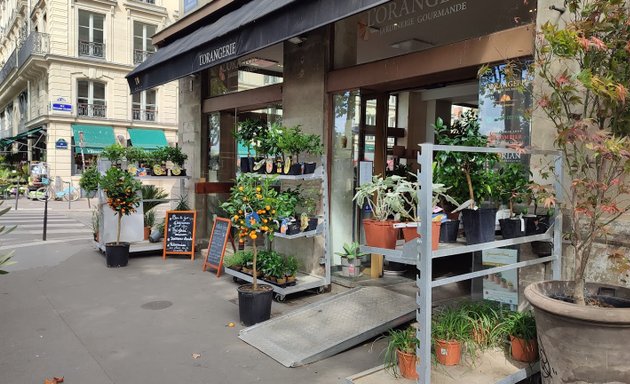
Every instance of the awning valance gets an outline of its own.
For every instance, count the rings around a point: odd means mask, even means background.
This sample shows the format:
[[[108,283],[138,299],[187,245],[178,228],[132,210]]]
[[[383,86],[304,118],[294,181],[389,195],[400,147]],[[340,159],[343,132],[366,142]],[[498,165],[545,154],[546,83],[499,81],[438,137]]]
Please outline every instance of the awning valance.
[[[164,147],[168,145],[165,135],[164,130],[144,129],[129,129],[128,131],[130,138],[132,146],[142,148],[146,150],[153,150],[159,147]]]
[[[0,147],[3,147],[9,145],[18,140],[38,133],[44,130],[44,127],[37,127],[20,133],[12,137],[0,139]]]
[[[74,139],[74,143],[77,153],[83,148],[83,154],[97,154],[101,152],[103,148],[113,144],[116,142],[113,127],[109,126],[82,125],[74,124],[72,126]]]
[[[384,3],[389,0],[301,0],[254,0],[247,3],[210,24],[201,27],[189,34],[161,48],[126,76],[132,93],[139,92],[223,63],[310,31]]]

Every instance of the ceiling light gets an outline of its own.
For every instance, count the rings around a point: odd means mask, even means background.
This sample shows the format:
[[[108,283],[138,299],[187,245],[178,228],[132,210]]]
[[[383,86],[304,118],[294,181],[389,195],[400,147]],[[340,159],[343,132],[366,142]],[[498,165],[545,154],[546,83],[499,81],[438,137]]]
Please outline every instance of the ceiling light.
[[[391,48],[409,50],[415,50],[434,46],[434,44],[430,42],[423,40],[413,38],[393,43],[390,46]]]
[[[296,45],[300,45],[301,44],[305,41],[306,41],[306,37],[296,36],[295,37],[289,38],[288,41]]]
[[[252,57],[247,59],[242,62],[241,63],[242,66],[246,66],[262,68],[267,68],[272,67],[278,65],[278,61],[273,60],[269,59],[265,59],[256,57]]]

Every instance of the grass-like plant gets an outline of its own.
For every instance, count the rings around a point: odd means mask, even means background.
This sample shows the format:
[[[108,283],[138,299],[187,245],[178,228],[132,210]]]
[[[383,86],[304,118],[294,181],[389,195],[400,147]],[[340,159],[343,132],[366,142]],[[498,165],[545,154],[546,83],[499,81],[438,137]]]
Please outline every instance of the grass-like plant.
[[[396,377],[398,377],[397,362],[397,355],[396,351],[399,350],[402,352],[415,355],[417,346],[418,346],[419,342],[416,336],[416,330],[413,326],[409,326],[402,329],[393,329],[389,331],[388,338],[388,344],[384,356],[384,365],[385,369]]]

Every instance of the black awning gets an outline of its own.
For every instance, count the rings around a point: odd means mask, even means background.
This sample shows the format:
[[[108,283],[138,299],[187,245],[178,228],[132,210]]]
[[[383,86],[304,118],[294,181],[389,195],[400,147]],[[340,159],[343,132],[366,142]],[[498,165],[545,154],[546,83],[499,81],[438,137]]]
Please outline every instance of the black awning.
[[[126,76],[132,93],[142,91],[200,71],[237,58],[260,49],[264,48],[387,2],[388,0],[252,0],[211,24],[203,26],[186,36],[174,41],[160,49]]]

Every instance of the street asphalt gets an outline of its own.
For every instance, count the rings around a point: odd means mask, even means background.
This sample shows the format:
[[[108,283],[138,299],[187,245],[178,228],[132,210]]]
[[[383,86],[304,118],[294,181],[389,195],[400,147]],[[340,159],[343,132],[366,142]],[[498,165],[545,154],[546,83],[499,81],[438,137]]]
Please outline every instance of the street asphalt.
[[[340,354],[303,367],[287,368],[237,338],[242,327],[239,323],[236,285],[229,276],[217,277],[209,272],[202,272],[201,259],[169,258],[164,261],[159,255],[132,257],[126,268],[111,269],[106,267],[104,257],[92,244],[90,226],[91,212],[85,200],[73,203],[70,211],[65,201],[49,202],[49,213],[55,220],[54,230],[47,241],[42,241],[39,224],[43,213],[43,203],[19,199],[17,212],[12,207],[2,224],[30,225],[6,236],[10,241],[0,237],[0,254],[13,250],[16,264],[7,268],[11,272],[0,277],[0,383],[12,384],[43,383],[45,378],[64,376],[67,384],[213,383],[342,383],[346,377],[381,364],[384,341],[368,342]],[[272,317],[295,310],[301,306],[341,292],[346,288],[333,285],[332,292],[320,295],[306,293],[288,297],[285,303],[273,303]],[[7,199],[2,207],[14,206],[14,201]]]

